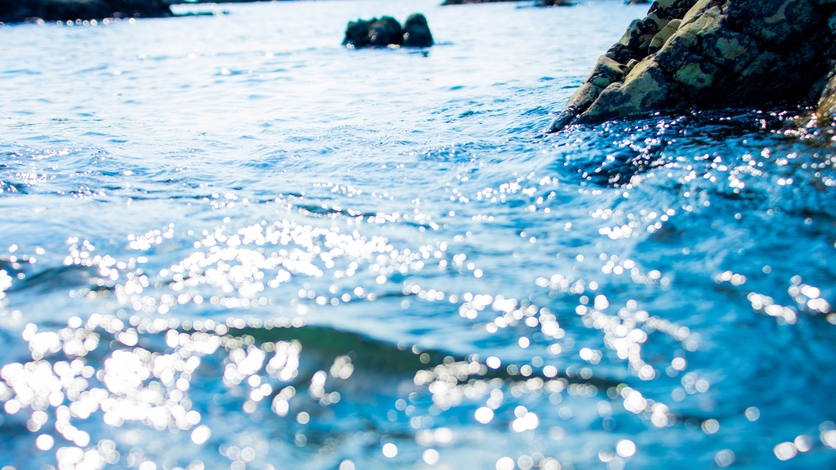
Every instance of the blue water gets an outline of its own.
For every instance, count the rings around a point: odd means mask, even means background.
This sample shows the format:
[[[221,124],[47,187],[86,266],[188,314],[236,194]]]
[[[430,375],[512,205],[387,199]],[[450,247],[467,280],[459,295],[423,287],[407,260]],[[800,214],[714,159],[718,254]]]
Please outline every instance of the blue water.
[[[0,215],[0,402],[0,467],[17,469],[126,468],[152,469],[413,468],[559,469],[684,468],[828,468],[836,466],[834,264],[836,245],[836,153],[825,139],[784,132],[795,110],[726,110],[577,127],[551,136],[541,133],[601,55],[647,7],[622,5],[619,0],[591,0],[570,8],[539,9],[523,3],[442,7],[423,1],[263,3],[177,7],[178,11],[214,11],[214,16],[69,25],[17,25],[0,28]],[[347,20],[390,14],[401,20],[416,10],[425,13],[438,44],[429,50],[347,50],[339,46]]]

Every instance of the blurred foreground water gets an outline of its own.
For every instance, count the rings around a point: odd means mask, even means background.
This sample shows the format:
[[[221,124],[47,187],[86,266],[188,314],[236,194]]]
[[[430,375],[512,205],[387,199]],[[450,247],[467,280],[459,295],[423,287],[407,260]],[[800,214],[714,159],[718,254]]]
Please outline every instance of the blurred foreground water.
[[[836,314],[831,313],[836,275],[836,151],[821,142],[779,132],[793,111],[743,110],[619,122],[543,136],[542,131],[602,54],[647,7],[599,0],[568,8],[538,9],[521,3],[438,8],[434,2],[263,3],[193,7],[193,11],[228,10],[226,15],[84,25],[22,25],[0,28],[0,123],[0,379],[0,467],[17,469],[90,468],[189,469],[560,468],[830,468],[836,466]],[[429,50],[347,50],[339,46],[347,20],[390,14],[402,21],[416,10],[426,14],[438,45]]]

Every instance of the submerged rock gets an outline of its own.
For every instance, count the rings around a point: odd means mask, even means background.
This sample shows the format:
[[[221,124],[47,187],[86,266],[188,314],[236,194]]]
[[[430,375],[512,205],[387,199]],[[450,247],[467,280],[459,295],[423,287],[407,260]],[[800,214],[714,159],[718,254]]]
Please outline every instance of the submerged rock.
[[[171,16],[171,12],[167,4],[160,0],[0,0],[0,22],[9,23],[40,19],[46,21],[63,21],[81,19],[90,19],[140,17],[156,17]]]
[[[430,47],[434,42],[425,17],[417,13],[410,16],[402,29],[399,22],[392,17],[384,16],[379,19],[375,18],[368,20],[359,19],[348,23],[342,45],[351,48],[401,46],[412,47]]]
[[[590,75],[569,101],[552,126],[553,132],[573,123],[595,123],[614,118],[636,116],[659,110],[676,111],[696,106],[706,108],[813,102],[819,96],[836,57],[833,36],[836,31],[836,2],[829,0],[657,0],[651,6],[646,18],[634,20],[621,39],[598,62]],[[822,118],[831,109],[831,117],[836,111],[836,99],[819,99]],[[834,90],[829,96],[836,96],[835,78],[825,90]]]

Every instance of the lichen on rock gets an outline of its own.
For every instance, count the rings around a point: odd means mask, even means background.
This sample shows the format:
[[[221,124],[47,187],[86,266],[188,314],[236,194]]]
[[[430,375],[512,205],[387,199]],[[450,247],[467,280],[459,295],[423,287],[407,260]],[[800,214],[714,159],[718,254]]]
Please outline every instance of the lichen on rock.
[[[553,123],[551,130],[556,132],[571,123],[595,123],[610,119],[643,115],[657,111],[677,111],[692,107],[761,106],[783,102],[797,104],[816,100],[823,88],[832,96],[836,93],[836,77],[824,88],[836,54],[832,39],[836,33],[836,0],[657,0],[651,6],[646,17],[632,22],[623,36],[597,63],[591,74],[572,97]],[[818,98],[820,110],[828,109],[831,117],[836,116],[836,99]],[[821,119],[829,112],[819,111]]]

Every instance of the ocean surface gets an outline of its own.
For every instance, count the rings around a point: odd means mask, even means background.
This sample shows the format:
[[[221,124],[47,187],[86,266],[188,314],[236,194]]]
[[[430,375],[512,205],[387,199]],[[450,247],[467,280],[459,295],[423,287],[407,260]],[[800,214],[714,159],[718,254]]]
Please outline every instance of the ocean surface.
[[[129,21],[6,25],[0,34],[0,469],[29,469],[463,469],[836,468],[836,265],[836,151],[826,138],[784,130],[798,110],[724,110],[575,127],[553,135],[542,133],[600,56],[646,8],[609,0],[588,0],[566,8],[536,8],[527,3],[441,7],[434,1],[385,0],[175,6],[178,13],[211,12],[215,15]],[[402,22],[411,12],[424,12],[438,44],[430,49],[349,50],[340,45],[347,21],[390,14]]]

